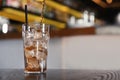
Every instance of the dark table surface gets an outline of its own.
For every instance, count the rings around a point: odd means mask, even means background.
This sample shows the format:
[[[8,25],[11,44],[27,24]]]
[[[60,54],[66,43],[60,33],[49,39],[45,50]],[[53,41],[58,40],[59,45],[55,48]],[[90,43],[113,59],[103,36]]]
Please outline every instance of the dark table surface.
[[[57,69],[53,69],[47,70],[46,74],[35,74],[37,75],[33,74],[29,75],[28,74],[24,74],[24,71],[21,69],[0,69],[0,80],[120,80],[120,70],[73,70]]]

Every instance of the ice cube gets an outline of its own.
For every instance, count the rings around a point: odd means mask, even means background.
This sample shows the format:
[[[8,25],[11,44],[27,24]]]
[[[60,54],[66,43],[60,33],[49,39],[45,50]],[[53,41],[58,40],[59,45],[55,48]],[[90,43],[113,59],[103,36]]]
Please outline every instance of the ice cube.
[[[34,70],[38,71],[37,70],[39,71],[40,70],[39,61],[35,58],[37,57],[31,57],[33,58],[28,58],[27,61],[27,65],[26,69],[29,70],[31,70],[36,71]]]
[[[41,59],[40,63],[41,71],[43,72],[46,67],[46,60],[45,59]]]
[[[48,31],[45,36],[46,40],[49,40],[50,36]]]
[[[47,49],[46,49],[41,46],[40,46],[36,54],[36,58],[39,60],[41,60],[41,59],[45,60],[47,56]]]
[[[46,41],[43,39],[40,40],[38,46],[39,44],[39,48],[42,48],[40,47],[47,49],[48,43],[48,41]]]
[[[44,32],[42,38],[46,41],[48,41],[50,37],[48,32],[47,31],[44,35]]]
[[[43,45],[39,45],[38,51],[39,50],[41,52],[46,52],[47,50]]]
[[[26,46],[30,46],[34,45],[34,42],[30,39],[26,39],[24,42],[25,47]]]
[[[47,49],[47,42],[43,41],[41,44],[43,45],[41,46]]]
[[[33,31],[28,31],[26,32],[26,36],[25,36],[28,40],[28,38],[33,39],[34,37],[34,33],[36,33],[32,30]]]
[[[25,54],[26,58],[30,58],[35,56],[35,46],[28,46],[30,47],[26,47],[25,50]]]
[[[42,52],[41,53],[40,51],[36,53],[36,58],[41,61],[41,60],[45,60],[47,56],[46,53]]]
[[[36,39],[37,40],[42,38],[42,32],[40,30],[36,30],[35,32],[34,39]]]

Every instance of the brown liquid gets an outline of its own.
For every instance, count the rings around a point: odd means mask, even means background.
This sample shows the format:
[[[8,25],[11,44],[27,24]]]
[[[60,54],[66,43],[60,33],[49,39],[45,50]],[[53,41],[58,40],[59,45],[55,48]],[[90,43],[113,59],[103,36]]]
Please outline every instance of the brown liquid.
[[[26,72],[43,72],[46,71],[46,57],[47,57],[47,50],[43,48],[39,48],[40,50],[39,51],[41,52],[41,54],[39,53],[39,54],[37,53],[36,49],[37,50],[36,47],[33,46],[30,46],[25,48],[25,61],[26,63],[25,63],[25,70]],[[42,62],[43,60],[45,63]],[[38,54],[38,55],[37,54]],[[37,55],[37,56],[36,55]],[[44,65],[44,66],[43,65]]]
[[[45,72],[46,70],[46,65],[43,69],[39,64],[39,60],[38,60],[34,57],[27,60],[31,62],[31,65],[30,63],[26,63],[25,70],[27,72]],[[32,63],[32,61],[33,61],[33,62]]]
[[[25,47],[24,51],[25,53],[25,72],[29,72],[27,73],[32,72],[45,72],[47,68],[46,67],[47,63],[46,65],[47,61],[46,63],[47,56],[48,52],[47,54],[47,49],[44,48],[39,45],[35,46],[34,44],[33,46],[29,46]],[[41,23],[43,23],[44,13],[45,4],[45,0],[43,0],[42,3],[41,19]],[[41,32],[41,30],[37,30],[37,32]]]
[[[42,6],[43,4],[41,15],[41,23],[43,23],[44,13],[45,4],[45,0],[43,0],[42,4],[43,2]]]

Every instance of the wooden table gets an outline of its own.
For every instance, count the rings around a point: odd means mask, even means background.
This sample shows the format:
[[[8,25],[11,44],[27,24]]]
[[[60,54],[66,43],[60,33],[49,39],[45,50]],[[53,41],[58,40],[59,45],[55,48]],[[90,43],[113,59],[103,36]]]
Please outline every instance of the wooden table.
[[[112,71],[108,70],[102,70],[104,71],[98,70],[70,70],[58,69],[48,70],[46,74],[35,74],[37,75],[33,74],[29,75],[28,74],[24,74],[24,71],[21,69],[0,69],[0,80],[120,80],[120,71],[118,70],[119,71],[111,70]]]

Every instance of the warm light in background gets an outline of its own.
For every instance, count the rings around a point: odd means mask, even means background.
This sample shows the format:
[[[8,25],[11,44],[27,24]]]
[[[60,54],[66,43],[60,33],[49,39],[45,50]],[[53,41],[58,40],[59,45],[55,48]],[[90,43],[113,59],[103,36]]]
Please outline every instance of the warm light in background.
[[[69,22],[71,24],[75,24],[75,17],[73,16],[71,16]]]
[[[76,18],[75,16],[71,16],[68,21],[68,25],[71,27],[90,27],[94,25],[95,25],[95,13],[94,12],[90,12],[86,10],[83,12],[83,17],[81,18]]]
[[[95,19],[95,15],[92,11],[90,14],[90,22],[94,24]]]
[[[117,16],[117,23],[120,24],[120,12]]]
[[[7,25],[6,23],[2,25],[2,31],[5,35],[8,31],[8,23]]]
[[[83,14],[84,23],[88,23],[88,11],[86,9]]]
[[[8,24],[10,23],[8,18],[1,16],[0,17],[0,24],[1,26],[0,31],[2,31],[5,35],[8,31]]]
[[[110,4],[112,3],[112,0],[106,0],[107,3]]]

